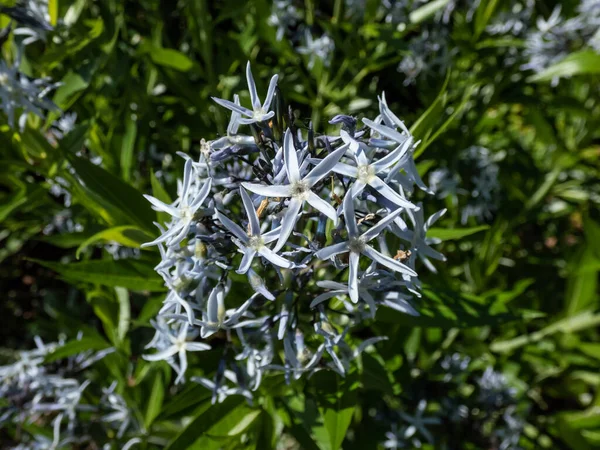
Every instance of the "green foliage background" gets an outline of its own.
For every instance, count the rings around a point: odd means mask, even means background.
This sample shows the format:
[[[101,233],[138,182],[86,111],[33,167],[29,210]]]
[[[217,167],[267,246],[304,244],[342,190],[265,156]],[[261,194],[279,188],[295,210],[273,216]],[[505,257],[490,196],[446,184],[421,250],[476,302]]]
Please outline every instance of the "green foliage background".
[[[57,360],[84,350],[114,346],[119,350],[96,364],[86,376],[95,381],[114,379],[147,431],[144,448],[273,448],[284,434],[294,448],[361,449],[369,432],[368,408],[370,396],[400,397],[414,385],[415,372],[428,373],[443,355],[459,352],[484,365],[492,365],[516,383],[524,383],[533,406],[522,441],[525,447],[589,449],[600,447],[600,359],[598,277],[600,266],[600,85],[600,56],[586,51],[570,54],[569,60],[538,76],[500,65],[502,50],[524,44],[487,35],[484,28],[502,6],[500,1],[481,2],[471,23],[457,13],[451,39],[455,52],[449,69],[418,78],[416,85],[406,86],[396,67],[407,51],[406,39],[431,17],[424,15],[402,30],[375,20],[375,2],[369,1],[360,24],[344,19],[342,2],[305,2],[307,20],[330,34],[337,45],[330,68],[318,61],[312,71],[286,40],[276,41],[274,28],[265,23],[271,9],[269,1],[176,1],[54,0],[55,13],[67,26],[57,30],[57,39],[27,47],[22,68],[32,74],[64,82],[51,97],[63,111],[77,112],[77,127],[54,146],[46,138],[59,114],[50,112],[46,121],[31,116],[23,133],[11,129],[0,115],[0,358],[9,362],[16,350],[31,347],[34,334],[51,341],[63,332],[70,341],[51,358]],[[421,141],[417,163],[424,176],[443,163],[455,168],[460,150],[478,144],[504,155],[500,162],[501,199],[491,221],[460,223],[460,206],[449,200],[435,199],[432,211],[448,206],[449,212],[431,233],[445,240],[438,248],[449,258],[434,274],[421,275],[426,285],[419,318],[383,313],[372,327],[391,338],[367,356],[345,380],[326,373],[287,386],[277,375],[262,386],[253,407],[237,396],[211,406],[210,392],[192,383],[174,388],[169,366],[140,359],[153,332],[148,321],[157,313],[165,294],[162,280],[153,269],[160,257],[154,249],[142,249],[140,259],[114,259],[103,247],[108,241],[135,248],[157,235],[153,222],[165,219],[152,210],[141,193],[173,199],[184,161],[174,154],[180,150],[197,157],[201,139],[211,140],[224,133],[229,118],[209,97],[231,98],[236,91],[247,105],[243,67],[249,59],[260,90],[276,72],[281,90],[307,127],[310,119],[319,133],[332,129],[327,120],[340,113],[371,117],[377,113],[377,95],[384,91],[391,107]],[[72,198],[67,215],[82,228],[71,232],[43,232],[65,209],[63,196],[50,195],[51,187],[63,179]],[[190,358],[191,374],[207,371],[220,355],[211,352]],[[15,57],[9,40],[2,47],[3,59]],[[540,1],[538,13],[547,15],[552,5]],[[548,82],[556,74],[567,75],[556,87]],[[0,437],[9,443],[14,430],[4,429]],[[8,24],[8,17],[0,16],[0,26]],[[101,165],[89,161],[101,156]],[[83,340],[73,339],[82,330]]]

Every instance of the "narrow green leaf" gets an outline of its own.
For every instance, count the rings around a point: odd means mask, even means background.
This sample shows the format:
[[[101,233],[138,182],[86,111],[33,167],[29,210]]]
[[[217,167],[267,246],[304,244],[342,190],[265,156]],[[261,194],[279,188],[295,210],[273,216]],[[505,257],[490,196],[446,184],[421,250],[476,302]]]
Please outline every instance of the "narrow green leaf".
[[[540,330],[526,335],[519,336],[515,338],[507,340],[497,340],[490,345],[490,349],[495,352],[501,353],[511,351],[530,343],[535,343],[550,335],[561,332],[566,333],[574,333],[588,328],[597,327],[600,323],[600,314],[595,314],[591,311],[585,311],[573,316],[562,319]]]
[[[190,409],[210,400],[212,393],[204,387],[198,384],[192,384],[170,399],[164,406],[160,412],[160,419],[164,420],[172,418],[184,413]]]
[[[447,98],[447,93],[446,91],[450,77],[450,72],[448,71],[444,82],[436,98],[426,111],[416,120],[410,128],[410,132],[415,136],[416,140],[422,140],[430,135],[435,124],[439,119],[443,113]]]
[[[47,261],[32,259],[34,261],[44,266],[57,272],[70,280],[95,284],[115,287],[119,286],[136,291],[164,291],[164,282],[160,276],[155,272],[152,265],[143,261],[122,260],[112,261],[91,261],[79,263],[63,264]]]
[[[184,54],[174,49],[161,48],[150,44],[146,44],[143,49],[147,51],[151,59],[155,64],[183,72],[189,71],[194,65],[193,61]]]
[[[453,229],[433,228],[429,229],[427,233],[427,237],[431,238],[435,238],[439,239],[443,241],[460,239],[473,234],[486,230],[490,228],[488,225],[484,225],[476,227],[459,229]]]
[[[131,248],[140,248],[140,245],[151,240],[153,238],[137,226],[120,226],[118,227],[114,227],[103,230],[85,239],[79,246],[76,251],[76,258],[79,259],[81,252],[89,246],[98,242],[115,242]]]
[[[356,372],[349,374],[344,378],[332,372],[320,372],[314,377],[314,381],[317,391],[315,400],[323,420],[323,423],[329,437],[329,442],[331,450],[336,450],[340,449],[350,425],[356,406],[356,390],[359,385],[359,381]]]
[[[148,401],[144,422],[146,429],[149,429],[152,424],[161,411],[162,406],[164,397],[164,386],[162,378],[162,375],[160,371],[156,371],[155,374],[151,392]]]
[[[126,120],[125,131],[122,142],[120,160],[122,177],[125,181],[129,181],[131,174],[131,170],[133,161],[135,145],[137,133],[137,124],[130,114]]]
[[[423,292],[423,297],[413,304],[420,314],[417,317],[386,308],[381,308],[377,313],[377,320],[388,323],[399,323],[409,327],[437,327],[446,329],[451,328],[466,328],[489,325],[497,325],[516,320],[518,317],[507,308],[502,299],[490,299],[482,297],[468,297],[458,292],[453,292],[438,288],[424,287]]]
[[[426,20],[435,14],[439,10],[446,6],[450,0],[433,0],[416,9],[409,14],[409,19],[411,23],[418,24]]]
[[[488,0],[480,3],[476,11],[474,23],[474,39],[477,40],[483,31],[486,27],[494,13],[497,6],[498,6],[499,0]]]
[[[99,197],[112,205],[131,221],[129,224],[120,224],[125,225],[138,224],[141,228],[154,232],[152,222],[154,217],[154,213],[149,204],[139,191],[104,169],[72,154],[67,153],[67,157],[75,170],[82,185]]]
[[[101,350],[110,347],[110,344],[99,336],[85,336],[80,339],[71,340],[47,355],[44,360],[47,363],[59,360],[89,350]]]
[[[592,50],[582,50],[571,54],[561,61],[551,66],[539,73],[528,78],[527,82],[541,82],[550,81],[557,77],[570,77],[575,75],[590,74],[600,74],[600,55]]]
[[[270,414],[264,410],[260,412],[260,416],[257,422],[257,432],[256,443],[254,447],[257,450],[274,450],[276,447],[276,439],[277,439],[274,421]]]
[[[48,3],[48,11],[50,18],[50,23],[52,26],[56,26],[58,18],[58,0],[49,0]]]
[[[239,395],[226,398],[222,403],[216,404],[205,410],[191,420],[183,430],[169,444],[165,450],[186,450],[190,448],[192,444],[224,420],[236,412],[239,407],[244,405],[245,399]]]
[[[117,336],[122,343],[125,338],[129,329],[131,315],[129,294],[127,290],[121,287],[115,287],[116,295],[119,306],[119,310],[117,332]]]

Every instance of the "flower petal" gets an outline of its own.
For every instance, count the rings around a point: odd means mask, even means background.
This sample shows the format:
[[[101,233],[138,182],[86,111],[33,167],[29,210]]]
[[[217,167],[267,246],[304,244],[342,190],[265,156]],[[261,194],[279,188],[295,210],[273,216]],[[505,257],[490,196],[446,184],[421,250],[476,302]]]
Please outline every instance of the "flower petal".
[[[363,251],[363,253],[374,261],[392,270],[409,275],[414,277],[418,276],[416,272],[405,265],[389,257],[384,255],[373,248],[373,247],[366,245]]]
[[[251,248],[246,248],[239,268],[235,272],[239,274],[243,274],[245,273],[250,269],[253,259],[257,253],[256,250],[250,249]]]
[[[348,146],[344,144],[343,146],[331,153],[326,157],[319,162],[304,178],[310,188],[313,186],[328,174],[330,173],[345,153]]]
[[[408,137],[407,135],[403,135],[397,131],[385,125],[378,124],[366,118],[362,118],[363,122],[369,127],[381,135],[390,139],[400,144],[404,143]]]
[[[296,198],[292,198],[290,202],[286,213],[282,221],[281,228],[281,232],[279,236],[278,240],[273,250],[276,252],[283,247],[286,243],[288,238],[292,232],[298,218],[298,214],[304,202]]]
[[[271,78],[265,100],[262,106],[264,110],[269,110],[272,102],[277,84],[278,79],[278,75],[276,74]]]
[[[214,101],[221,106],[245,116],[249,117],[253,117],[253,111],[227,100],[218,98],[212,97],[213,101]]]
[[[345,197],[343,201],[343,212],[347,230],[350,237],[358,237],[359,233],[355,217],[355,211],[353,203],[353,196],[351,192],[348,192]]]
[[[149,195],[144,194],[144,196],[155,208],[159,210],[167,213],[174,217],[179,217],[180,215],[179,210],[174,207],[163,202]]]
[[[389,214],[370,229],[365,232],[362,236],[365,240],[367,242],[378,236],[382,230],[383,230],[395,219],[397,215],[401,213],[403,209],[399,208],[393,212],[389,213]]]
[[[261,233],[259,220],[255,209],[252,201],[244,188],[240,188],[240,192],[245,210],[249,221],[251,235],[257,236]]]
[[[342,242],[325,247],[315,253],[316,257],[323,260],[328,259],[338,254],[344,253],[349,251],[348,244],[347,242]]]
[[[404,144],[400,145],[393,151],[384,157],[372,164],[372,166],[375,170],[375,173],[379,173],[385,170],[391,166],[403,157],[409,149],[413,141],[412,137],[409,137]]]
[[[331,171],[338,173],[342,175],[354,178],[358,178],[358,169],[355,167],[344,163],[340,163],[338,162],[332,167]]]
[[[217,218],[227,229],[229,231],[236,237],[244,243],[246,243],[250,240],[247,234],[243,229],[217,210],[215,210],[215,214]]]
[[[163,350],[153,354],[147,355],[143,355],[143,359],[147,360],[148,361],[156,361],[165,360],[171,357],[177,353],[178,352],[178,348],[177,347],[173,345]]]
[[[258,253],[265,258],[270,262],[275,265],[279,267],[290,269],[296,266],[295,264],[278,255],[273,251],[267,248],[268,247],[263,247]]]
[[[251,183],[243,182],[242,186],[248,190],[262,196],[269,197],[282,197],[286,198],[291,196],[290,191],[290,185],[266,185]]]
[[[338,219],[337,216],[336,211],[331,205],[311,191],[310,190],[307,199],[307,201],[311,206],[327,216],[336,224]]]
[[[349,270],[348,287],[350,299],[355,303],[357,303],[359,298],[358,285],[358,273],[360,253],[350,252],[349,259]]]
[[[378,177],[375,177],[369,181],[369,185],[374,188],[377,192],[388,200],[401,207],[411,209],[420,209],[409,201],[402,197],[389,186],[385,183]]]
[[[296,182],[300,180],[300,176],[298,160],[296,150],[293,143],[292,131],[288,128],[286,131],[284,138],[284,143],[283,147],[285,167],[290,183]]]
[[[248,61],[246,69],[246,75],[248,87],[250,95],[251,103],[254,110],[256,111],[261,109],[261,105],[260,100],[258,96],[255,82],[252,75],[250,62]]]

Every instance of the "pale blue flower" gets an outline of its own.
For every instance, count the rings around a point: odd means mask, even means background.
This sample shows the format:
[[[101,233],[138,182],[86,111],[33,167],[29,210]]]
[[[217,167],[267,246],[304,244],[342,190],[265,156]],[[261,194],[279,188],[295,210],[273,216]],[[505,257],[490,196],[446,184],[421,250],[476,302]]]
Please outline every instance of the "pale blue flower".
[[[239,226],[218,211],[214,212],[217,218],[227,229],[234,237],[234,242],[244,254],[243,258],[237,273],[244,274],[250,269],[253,259],[257,254],[263,257],[276,266],[288,269],[294,268],[295,264],[276,254],[274,250],[269,249],[267,245],[280,237],[281,227],[276,228],[266,233],[261,233],[260,223],[252,202],[250,198],[244,189],[240,187],[240,192],[245,210],[249,221],[249,233],[247,233]]]
[[[178,245],[187,235],[197,212],[210,193],[212,179],[208,178],[199,190],[192,189],[193,175],[192,159],[188,159],[185,164],[184,177],[181,193],[179,201],[172,205],[168,205],[156,198],[148,195],[143,195],[156,209],[167,213],[175,219],[166,232],[152,242],[142,244],[142,247],[150,246],[165,242],[170,246]]]
[[[173,365],[178,373],[175,383],[182,382],[188,365],[187,360],[187,351],[203,351],[211,349],[210,345],[199,342],[192,342],[188,341],[189,329],[189,323],[183,322],[180,327],[179,331],[176,335],[171,333],[166,334],[169,345],[161,349],[157,353],[144,355],[143,358],[148,361],[155,361],[166,360],[170,362],[173,356],[177,355],[179,359],[179,365]]]
[[[274,75],[271,79],[264,103],[261,104],[251,70],[249,61],[246,68],[247,82],[251,100],[252,110],[248,109],[230,101],[213,97],[213,100],[222,106],[248,118],[239,117],[238,120],[240,124],[249,124],[266,121],[270,119],[275,115],[274,111],[270,111],[270,109],[278,79],[278,75]]]
[[[345,152],[347,147],[343,146],[330,154],[322,160],[305,176],[301,176],[297,153],[293,143],[291,131],[288,129],[285,134],[283,147],[285,168],[289,184],[270,185],[272,186],[250,183],[241,183],[245,188],[259,195],[268,197],[291,198],[287,211],[282,221],[280,237],[273,251],[277,251],[285,245],[293,229],[305,201],[313,207],[337,223],[337,214],[334,208],[311,190],[318,182],[328,175]]]
[[[328,259],[339,254],[345,253],[349,253],[349,267],[348,286],[350,298],[355,304],[359,298],[358,281],[359,259],[361,254],[382,265],[392,270],[411,276],[417,276],[416,272],[405,265],[389,257],[384,255],[367,244],[370,241],[378,236],[383,230],[389,226],[402,210],[399,208],[395,211],[390,213],[383,219],[370,229],[359,235],[358,227],[355,216],[352,194],[349,192],[344,199],[343,206],[343,212],[348,233],[348,241],[335,244],[324,248],[315,253],[315,256],[321,259]]]

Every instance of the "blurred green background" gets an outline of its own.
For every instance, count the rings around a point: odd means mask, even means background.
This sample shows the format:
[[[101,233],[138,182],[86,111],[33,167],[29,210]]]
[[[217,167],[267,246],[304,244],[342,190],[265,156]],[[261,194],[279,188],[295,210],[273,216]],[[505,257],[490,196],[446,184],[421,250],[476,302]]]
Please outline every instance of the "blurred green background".
[[[369,413],[373,395],[388,396],[389,409],[435,384],[439,360],[458,351],[476,364],[467,387],[489,365],[503,374],[527,404],[524,431],[516,448],[600,448],[600,360],[598,274],[600,267],[600,57],[590,36],[552,22],[549,27],[561,40],[559,49],[534,41],[541,24],[559,4],[564,18],[580,17],[580,2],[442,1],[425,2],[333,1],[268,2],[264,1],[174,1],[59,0],[42,3],[54,29],[19,52],[18,38],[10,32],[2,38],[2,58],[10,68],[20,56],[19,71],[32,78],[48,77],[62,84],[47,95],[59,109],[28,117],[22,130],[0,111],[0,364],[9,363],[19,350],[32,347],[35,334],[51,342],[62,334],[71,343],[80,330],[91,340],[63,354],[103,347],[94,338],[119,349],[84,375],[91,380],[116,379],[131,407],[146,415],[145,447],[161,448],[182,438],[178,448],[265,448],[335,448],[329,425],[325,437],[305,419],[294,419],[295,401],[320,394],[310,380],[285,387],[280,380],[260,389],[254,417],[242,436],[213,431],[221,440],[181,444],[190,417],[209,419],[197,406],[208,398],[193,391],[199,403],[181,406],[181,389],[172,387],[167,366],[153,367],[139,358],[152,334],[149,321],[157,313],[166,292],[154,269],[159,253],[138,246],[157,235],[152,221],[158,219],[141,193],[174,197],[183,165],[179,150],[198,158],[202,141],[224,135],[229,118],[209,97],[230,98],[237,92],[243,105],[250,102],[242,70],[249,60],[261,93],[273,74],[279,74],[279,87],[301,124],[323,134],[338,129],[327,122],[337,113],[369,118],[377,115],[377,98],[383,91],[391,108],[421,141],[415,160],[426,184],[437,187],[437,196],[427,202],[428,214],[446,206],[449,211],[430,234],[444,240],[438,248],[449,259],[433,273],[421,272],[428,290],[421,317],[383,316],[372,326],[391,338],[360,369],[360,385],[347,425],[338,429],[342,448],[377,448],[367,437],[385,431]],[[467,444],[456,436],[437,448],[500,448],[493,439]],[[18,442],[14,425],[0,425],[0,447]],[[202,374],[205,355],[191,360],[190,369]],[[57,123],[65,114],[76,123],[63,133]],[[6,11],[0,15],[0,27],[5,29],[14,18]],[[305,33],[329,39],[311,47]],[[291,20],[279,25],[282,2]],[[109,442],[117,448],[124,443],[112,435]],[[124,309],[130,318],[121,334]],[[210,431],[208,426],[199,428],[197,439]],[[546,66],[534,58],[544,54]],[[216,406],[212,415],[226,414]]]

